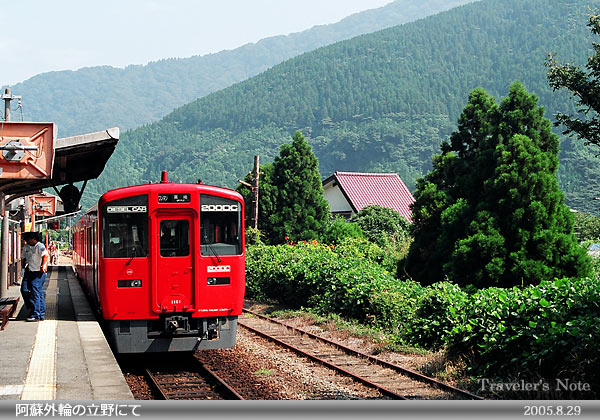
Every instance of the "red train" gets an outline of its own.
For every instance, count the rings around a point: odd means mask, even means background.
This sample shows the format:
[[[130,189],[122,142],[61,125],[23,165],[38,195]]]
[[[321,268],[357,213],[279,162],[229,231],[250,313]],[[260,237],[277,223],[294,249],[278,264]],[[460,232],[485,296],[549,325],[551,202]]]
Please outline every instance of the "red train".
[[[98,307],[105,322],[107,334],[116,352],[127,353],[183,351],[232,347],[235,343],[237,317],[241,313],[245,289],[244,208],[242,196],[233,190],[200,184],[181,184],[168,182],[167,174],[163,171],[161,183],[134,186],[112,190],[104,194],[96,205],[85,213],[76,225],[73,232],[73,257],[75,269],[87,292]]]

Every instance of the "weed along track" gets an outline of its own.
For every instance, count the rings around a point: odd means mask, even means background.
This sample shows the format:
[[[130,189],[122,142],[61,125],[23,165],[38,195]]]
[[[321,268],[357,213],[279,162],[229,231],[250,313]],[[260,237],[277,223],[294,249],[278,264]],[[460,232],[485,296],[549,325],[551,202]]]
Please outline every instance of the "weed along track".
[[[390,363],[323,338],[303,330],[245,309],[243,314],[238,321],[238,325],[251,332],[347,376],[369,387],[376,389],[384,396],[395,399],[482,399],[478,396],[405,368]]]

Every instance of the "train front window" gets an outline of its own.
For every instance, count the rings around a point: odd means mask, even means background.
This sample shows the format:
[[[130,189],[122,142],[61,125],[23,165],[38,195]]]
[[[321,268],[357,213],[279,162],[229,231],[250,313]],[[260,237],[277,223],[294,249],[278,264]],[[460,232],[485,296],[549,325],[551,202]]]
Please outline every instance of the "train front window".
[[[162,257],[172,257],[185,256],[189,255],[190,250],[189,235],[189,222],[186,220],[162,220],[160,223],[160,253]]]
[[[148,256],[148,197],[145,195],[116,200],[106,203],[103,208],[103,231],[102,252],[103,258],[121,258],[144,257]]]
[[[241,217],[241,205],[237,201],[209,195],[202,193],[201,198],[200,220],[201,228],[201,237],[200,239],[202,256],[217,256],[240,255],[242,252]]]

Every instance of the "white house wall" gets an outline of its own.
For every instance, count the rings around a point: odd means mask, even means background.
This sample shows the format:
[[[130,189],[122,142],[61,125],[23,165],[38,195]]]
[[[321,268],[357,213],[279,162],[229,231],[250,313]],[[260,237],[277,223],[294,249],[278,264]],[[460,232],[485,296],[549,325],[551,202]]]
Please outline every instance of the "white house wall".
[[[328,202],[332,213],[347,212],[353,212],[352,208],[341,191],[338,185],[332,186],[333,183],[324,186],[324,197]]]

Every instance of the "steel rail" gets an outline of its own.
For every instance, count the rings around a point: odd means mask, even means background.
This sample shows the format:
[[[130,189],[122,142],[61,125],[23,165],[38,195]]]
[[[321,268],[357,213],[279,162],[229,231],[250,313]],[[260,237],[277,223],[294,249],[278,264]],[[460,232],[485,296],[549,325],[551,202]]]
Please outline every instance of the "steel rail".
[[[229,394],[233,397],[232,399],[240,400],[244,400],[244,398],[230,386],[224,381],[213,371],[206,366],[202,362],[198,361],[198,362],[202,368],[203,369],[216,381],[224,388],[226,389]]]
[[[239,325],[260,336],[268,340],[272,341],[285,348],[287,348],[301,355],[319,363],[331,369],[335,370],[360,382],[367,386],[375,389],[385,395],[395,399],[407,400],[407,398],[401,395],[363,377],[349,371],[343,368],[302,350],[290,344],[269,335],[248,325],[244,324],[238,317],[238,325]]]
[[[402,367],[365,353],[351,348],[344,345],[322,337],[305,330],[265,316],[254,311],[243,309],[243,311],[259,318],[285,327],[293,331],[298,332],[316,340],[318,340],[339,348],[348,354],[364,358],[381,366],[391,369],[415,379],[435,386],[443,390],[455,393],[473,400],[483,400],[483,398],[466,391],[419,373],[407,368]]]
[[[209,377],[208,381],[214,381],[221,390],[220,394],[222,395],[226,394],[230,399],[241,400],[245,399],[213,371],[207,367],[200,361],[194,357],[194,362],[197,366],[197,373],[204,377],[208,376]],[[193,391],[182,392],[179,390],[174,392],[166,390],[157,380],[155,375],[147,368],[145,368],[145,373],[151,385],[158,393],[162,400],[170,400],[169,396],[178,396],[187,395],[191,396],[196,395],[201,395],[201,392]],[[200,381],[190,381],[189,384],[195,385],[203,383]],[[185,388],[185,384],[179,387]]]
[[[165,400],[169,400],[168,393],[156,379],[154,374],[147,368],[145,368],[145,374],[153,388],[159,393],[160,399]]]

